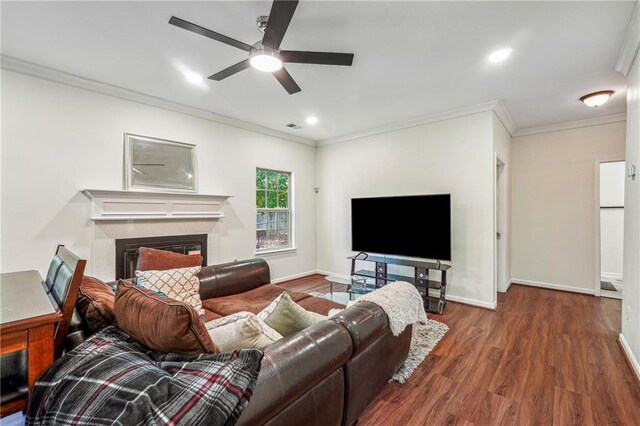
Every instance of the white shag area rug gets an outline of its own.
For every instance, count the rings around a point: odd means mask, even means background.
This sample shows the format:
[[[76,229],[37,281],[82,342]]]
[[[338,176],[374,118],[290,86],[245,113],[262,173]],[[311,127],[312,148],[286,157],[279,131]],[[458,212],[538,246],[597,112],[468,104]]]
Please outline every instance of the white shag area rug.
[[[405,383],[424,360],[428,354],[432,351],[449,329],[446,324],[430,319],[428,319],[426,324],[413,324],[411,345],[407,359],[403,365],[394,375],[390,381],[396,381],[400,383]]]

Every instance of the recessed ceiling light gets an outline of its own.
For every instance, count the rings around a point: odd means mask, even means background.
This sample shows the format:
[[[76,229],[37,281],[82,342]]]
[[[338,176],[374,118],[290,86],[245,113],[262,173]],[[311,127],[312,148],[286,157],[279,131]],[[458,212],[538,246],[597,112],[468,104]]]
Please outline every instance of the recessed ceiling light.
[[[488,60],[491,63],[497,63],[501,62],[505,60],[510,56],[512,52],[512,48],[508,47],[506,47],[495,51],[489,55]]]
[[[203,77],[196,73],[190,71],[186,71],[185,70],[184,75],[187,81],[191,83],[196,85],[200,85],[204,83]]]
[[[273,72],[277,71],[283,67],[283,63],[278,52],[268,49],[258,49],[251,52],[250,57],[250,65],[254,68],[260,71],[267,72]]]
[[[310,125],[314,125],[318,123],[318,118],[314,116],[310,116],[306,118],[306,123]]]
[[[606,90],[604,91],[600,91],[588,94],[581,97],[580,99],[586,106],[594,108],[602,105],[608,101],[611,96],[615,91],[610,90]]]

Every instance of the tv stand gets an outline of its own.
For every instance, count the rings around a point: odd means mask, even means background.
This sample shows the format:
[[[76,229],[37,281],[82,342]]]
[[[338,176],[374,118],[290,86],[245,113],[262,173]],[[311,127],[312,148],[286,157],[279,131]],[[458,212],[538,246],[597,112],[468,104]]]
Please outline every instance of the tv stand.
[[[427,312],[441,314],[446,304],[447,271],[451,268],[451,265],[435,262],[419,261],[382,256],[364,255],[360,253],[357,255],[348,257],[351,261],[351,279],[364,278],[372,279],[375,284],[365,284],[369,290],[373,290],[395,281],[405,281],[415,285],[423,299],[424,307]],[[413,269],[411,274],[404,275],[388,273],[388,265],[396,265]],[[357,262],[370,262],[375,264],[375,270],[357,269]],[[440,271],[439,281],[432,275],[430,278],[430,271]],[[429,295],[429,290],[439,290],[437,297]]]

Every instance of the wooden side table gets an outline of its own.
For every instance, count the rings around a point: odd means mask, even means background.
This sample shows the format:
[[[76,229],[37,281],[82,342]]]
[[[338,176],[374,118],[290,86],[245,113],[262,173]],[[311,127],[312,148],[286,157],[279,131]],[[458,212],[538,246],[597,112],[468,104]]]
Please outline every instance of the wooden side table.
[[[10,354],[23,350],[27,350],[27,370],[26,379],[29,395],[38,377],[54,362],[54,325],[61,320],[62,314],[51,302],[46,292],[39,273],[34,270],[0,274],[0,355]],[[28,394],[17,398],[13,398],[0,406],[0,418],[27,408]]]

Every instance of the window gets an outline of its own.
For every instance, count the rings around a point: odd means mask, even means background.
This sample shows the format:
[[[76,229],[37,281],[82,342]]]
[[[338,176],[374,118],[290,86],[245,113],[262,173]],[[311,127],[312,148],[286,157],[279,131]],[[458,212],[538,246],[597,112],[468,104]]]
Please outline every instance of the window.
[[[291,173],[262,169],[256,169],[256,206],[257,210],[256,229],[256,251],[267,251],[290,248],[292,247],[291,228],[291,198],[290,194],[291,184]]]

